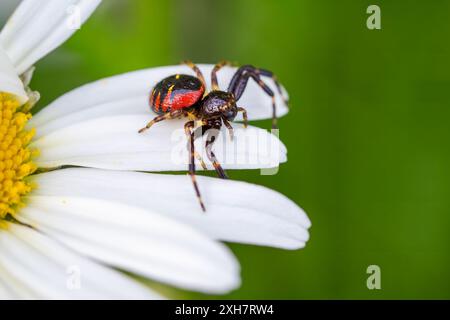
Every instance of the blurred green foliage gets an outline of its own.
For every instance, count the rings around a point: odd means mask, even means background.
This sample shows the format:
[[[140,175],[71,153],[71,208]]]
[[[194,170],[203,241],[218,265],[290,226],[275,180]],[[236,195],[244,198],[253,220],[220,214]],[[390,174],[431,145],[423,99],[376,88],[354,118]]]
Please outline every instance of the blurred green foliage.
[[[70,89],[99,78],[137,69],[177,63],[188,58],[198,62],[214,63],[222,59],[254,64],[274,71],[290,93],[292,110],[280,123],[280,134],[289,151],[289,160],[276,176],[261,176],[258,171],[232,171],[231,177],[267,186],[285,194],[305,209],[312,220],[311,238],[304,250],[288,251],[235,244],[230,245],[242,264],[243,286],[225,297],[230,298],[341,298],[379,299],[384,298],[450,298],[450,151],[448,145],[450,134],[450,46],[449,1],[360,1],[238,0],[216,1],[207,0],[139,1],[107,0],[89,21],[70,41],[39,63],[32,87],[42,92],[41,107]],[[379,4],[382,14],[382,30],[366,29],[366,7],[371,4]],[[382,274],[382,290],[368,290],[366,268],[372,264],[380,265]],[[198,294],[177,292],[177,297],[206,297]],[[268,128],[271,121],[260,121],[257,125]]]

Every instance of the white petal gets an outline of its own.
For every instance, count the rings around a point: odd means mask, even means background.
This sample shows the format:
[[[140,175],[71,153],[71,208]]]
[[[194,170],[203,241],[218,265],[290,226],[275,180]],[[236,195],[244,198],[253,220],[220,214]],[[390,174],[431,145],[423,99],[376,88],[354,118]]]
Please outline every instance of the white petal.
[[[71,116],[70,123],[82,121],[105,115],[121,115],[133,113],[139,113],[146,114],[149,120],[156,115],[148,107],[148,100],[149,92],[157,82],[170,75],[179,73],[194,74],[191,69],[183,65],[154,68],[128,73],[97,81],[74,90],[64,95],[38,113],[32,120],[32,125],[41,127],[45,124],[54,130],[65,126],[69,122],[64,117]],[[272,118],[272,104],[271,99],[254,81],[250,79],[247,89],[237,104],[246,108],[250,120]],[[270,78],[264,78],[265,82],[269,85],[276,94],[277,115],[280,117],[287,113],[287,109],[273,82]],[[221,88],[226,90],[229,82],[237,68],[225,67],[219,72],[218,77]],[[210,83],[210,75],[213,65],[198,65],[204,74],[208,84]],[[239,115],[238,120],[243,119]]]
[[[69,196],[90,197],[123,202],[151,209],[196,227],[214,239],[278,247],[288,249],[297,249],[303,247],[309,237],[308,230],[311,224],[303,210],[285,196],[269,189],[255,185],[241,182],[203,177],[198,177],[198,182],[207,210],[206,215],[201,212],[190,179],[184,175],[165,175],[78,168],[73,168],[49,172],[34,176],[39,187],[34,190],[34,194],[46,196]]]
[[[2,275],[0,271],[0,300],[10,300],[17,299],[18,297],[16,293],[2,280]]]
[[[20,219],[56,238],[75,250],[107,264],[183,288],[214,293],[226,292],[237,287],[239,283],[239,267],[234,257],[226,247],[207,238],[190,227],[152,212],[152,207],[145,210],[111,201],[106,201],[89,198],[62,196],[30,196],[26,206],[20,212]]]
[[[38,138],[30,147],[40,149],[40,156],[36,160],[39,167],[53,167],[63,165],[73,165],[109,169],[150,171],[183,170],[187,169],[189,159],[185,133],[183,128],[184,120],[173,120],[157,124],[141,135],[137,132],[149,120],[143,115],[126,115],[99,118],[74,124]],[[286,149],[279,139],[265,130],[254,127],[244,128],[239,124],[234,124],[235,132],[235,137],[232,143],[225,127],[213,148],[216,155],[225,168],[236,169],[259,168],[273,168],[286,161]],[[202,139],[197,139],[196,148],[202,155],[211,170],[213,168],[206,156]]]
[[[0,92],[9,93],[14,95],[18,98],[21,103],[25,103],[28,99],[24,89],[23,85],[14,68],[9,58],[6,54],[1,45],[0,46]]]
[[[24,298],[55,299],[107,299],[127,298],[140,299],[159,298],[159,296],[122,274],[76,254],[66,247],[36,231],[31,228],[9,223],[6,229],[0,231],[0,283],[4,283],[9,289],[13,290],[12,294]]]
[[[0,40],[16,68],[17,72],[20,74],[24,72],[36,62],[67,40],[89,17],[102,0],[48,0],[44,1],[28,0],[23,0],[0,33]]]

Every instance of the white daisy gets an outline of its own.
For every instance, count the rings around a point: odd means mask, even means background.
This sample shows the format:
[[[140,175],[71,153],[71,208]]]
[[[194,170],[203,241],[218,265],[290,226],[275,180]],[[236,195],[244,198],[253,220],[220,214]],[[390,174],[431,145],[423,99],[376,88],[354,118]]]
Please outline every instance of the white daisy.
[[[284,196],[269,189],[246,183],[203,177],[198,178],[208,212],[202,215],[195,198],[189,179],[184,175],[165,175],[116,170],[156,171],[185,169],[184,163],[172,162],[173,143],[170,139],[175,128],[180,128],[180,121],[172,121],[156,127],[143,136],[136,132],[152,116],[147,105],[148,92],[155,83],[167,75],[178,72],[189,73],[189,69],[179,66],[150,69],[117,76],[87,85],[64,95],[31,119],[23,106],[28,100],[27,91],[18,76],[31,67],[35,62],[67,39],[74,30],[68,29],[64,19],[68,5],[78,4],[84,22],[99,2],[90,0],[71,1],[51,0],[44,2],[29,0],[22,3],[0,34],[0,102],[1,106],[0,131],[0,298],[158,298],[157,294],[135,282],[116,269],[121,269],[181,288],[210,293],[223,293],[240,286],[239,265],[230,251],[217,240],[265,245],[290,249],[302,248],[308,239],[309,220],[300,208]],[[228,159],[227,155],[257,153],[257,162],[240,163],[223,161],[224,168],[257,168],[273,166],[274,161],[286,161],[286,149],[281,147],[275,152],[251,151],[238,143],[224,140],[223,159]],[[255,86],[250,86],[242,100],[248,110],[250,120],[271,117],[270,100]],[[36,167],[51,168],[72,165],[92,168],[69,168],[35,174]],[[252,127],[245,132],[255,132],[276,144],[278,139],[263,130]],[[219,81],[223,84],[230,78],[234,69],[228,68],[221,73]],[[207,75],[212,66],[200,66]],[[286,113],[286,107],[281,107],[279,115]]]

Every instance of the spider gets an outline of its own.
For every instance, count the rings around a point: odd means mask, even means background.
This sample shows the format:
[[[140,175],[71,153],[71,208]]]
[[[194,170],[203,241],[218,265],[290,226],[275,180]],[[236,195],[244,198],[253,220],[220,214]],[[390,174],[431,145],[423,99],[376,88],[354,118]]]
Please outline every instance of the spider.
[[[158,115],[143,128],[137,132],[142,133],[156,123],[165,120],[186,117],[190,119],[183,125],[188,140],[189,160],[189,173],[200,205],[203,211],[206,211],[197,183],[195,173],[196,169],[194,158],[198,159],[206,171],[206,166],[199,154],[195,151],[194,144],[197,129],[201,129],[201,135],[206,134],[206,155],[213,165],[219,177],[225,179],[229,178],[211,149],[217,137],[212,132],[219,130],[224,124],[229,132],[233,139],[233,128],[229,122],[234,120],[238,113],[242,112],[245,127],[247,127],[247,112],[245,108],[236,106],[246,88],[249,78],[253,79],[272,100],[272,127],[277,128],[276,106],[274,92],[262,81],[261,76],[272,77],[279,93],[283,97],[280,85],[273,73],[267,70],[256,68],[250,65],[241,66],[235,73],[230,82],[227,91],[220,90],[217,78],[217,73],[222,67],[232,64],[226,61],[218,62],[211,71],[212,90],[206,94],[206,85],[204,77],[199,68],[191,61],[182,62],[195,72],[196,76],[178,74],[167,77],[157,83],[151,92],[149,102],[151,110]]]

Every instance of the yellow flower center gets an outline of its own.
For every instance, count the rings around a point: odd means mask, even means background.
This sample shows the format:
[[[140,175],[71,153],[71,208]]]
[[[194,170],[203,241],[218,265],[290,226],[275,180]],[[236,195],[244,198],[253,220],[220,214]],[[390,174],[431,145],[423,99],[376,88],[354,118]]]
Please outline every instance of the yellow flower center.
[[[0,92],[0,225],[2,220],[8,214],[13,215],[22,204],[22,200],[23,196],[30,192],[32,188],[31,182],[27,182],[26,177],[34,172],[37,167],[31,160],[35,153],[28,148],[29,143],[34,134],[34,129],[28,131],[24,130],[25,125],[31,117],[31,114],[22,110],[19,101],[12,95]]]

